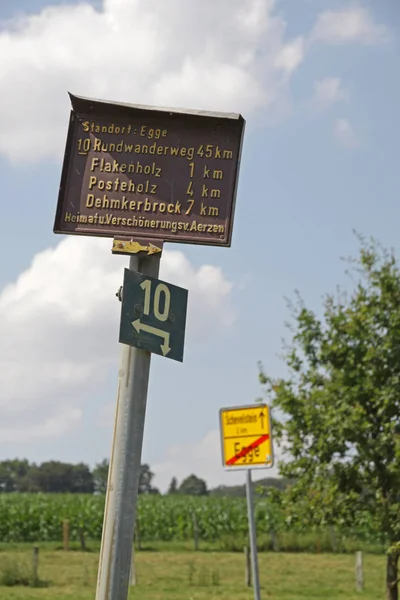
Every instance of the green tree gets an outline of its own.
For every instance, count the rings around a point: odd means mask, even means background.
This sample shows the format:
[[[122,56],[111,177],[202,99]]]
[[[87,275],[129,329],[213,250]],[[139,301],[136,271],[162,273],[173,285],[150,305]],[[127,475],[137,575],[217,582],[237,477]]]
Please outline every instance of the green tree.
[[[280,491],[284,491],[290,482],[282,478],[266,478],[252,482],[252,487],[255,494],[261,495],[265,496],[270,489],[275,489]],[[231,486],[221,485],[208,491],[210,496],[227,497],[246,497],[246,485],[237,485]]]
[[[387,600],[398,600],[398,565],[400,546],[400,380],[400,270],[394,254],[385,250],[374,240],[367,242],[360,237],[361,246],[359,256],[351,262],[353,290],[347,294],[340,292],[325,297],[323,313],[320,318],[300,300],[293,306],[292,342],[285,349],[285,359],[290,374],[285,378],[273,379],[261,369],[260,378],[274,411],[274,436],[287,448],[289,460],[281,464],[281,474],[296,481],[290,490],[292,502],[307,497],[308,512],[317,524],[339,523],[351,526],[367,511],[387,541],[386,582]]]
[[[138,494],[157,494],[159,493],[158,489],[153,487],[151,483],[154,477],[154,473],[150,469],[149,464],[142,464],[140,468],[139,485]]]
[[[46,492],[87,493],[93,493],[94,487],[93,476],[88,466],[82,463],[76,464],[77,465],[56,461],[48,461],[38,465],[30,465],[23,476],[19,481],[17,491],[37,492],[40,491]]]
[[[178,482],[176,477],[173,477],[171,480],[168,490],[167,494],[176,494],[178,490]]]
[[[184,479],[181,483],[178,489],[179,493],[181,494],[195,496],[202,496],[208,494],[207,486],[206,482],[202,479],[193,474]]]
[[[54,492],[59,493],[65,493],[73,491],[73,470],[74,466],[71,464],[58,461],[48,461],[36,466],[32,466],[29,473],[30,484],[34,490],[36,489],[45,492],[50,493]]]
[[[93,470],[94,488],[97,493],[106,494],[108,476],[109,464],[108,459],[104,459],[102,462],[97,464]],[[143,464],[140,468],[139,483],[138,494],[155,494],[159,493],[159,490],[151,485],[154,475],[148,464]]]
[[[93,494],[95,490],[94,479],[93,475],[89,468],[85,463],[79,463],[72,466],[71,480],[71,492],[76,493],[84,493]]]
[[[21,482],[24,480],[28,473],[30,468],[29,462],[25,459],[23,460],[16,459],[12,460],[0,461],[0,492],[12,492],[21,491]]]
[[[95,465],[93,472],[94,488],[96,493],[102,494],[106,494],[108,476],[109,464],[108,459],[103,459],[103,461]]]

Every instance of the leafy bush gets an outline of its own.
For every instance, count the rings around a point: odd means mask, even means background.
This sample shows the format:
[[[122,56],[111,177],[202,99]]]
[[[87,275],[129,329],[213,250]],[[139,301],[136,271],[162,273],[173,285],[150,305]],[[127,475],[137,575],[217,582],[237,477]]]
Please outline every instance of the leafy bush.
[[[0,566],[0,585],[8,587],[18,586],[37,587],[43,587],[47,584],[39,579],[34,577],[31,571],[29,564],[25,561],[23,561],[15,557],[7,557],[2,559]]]

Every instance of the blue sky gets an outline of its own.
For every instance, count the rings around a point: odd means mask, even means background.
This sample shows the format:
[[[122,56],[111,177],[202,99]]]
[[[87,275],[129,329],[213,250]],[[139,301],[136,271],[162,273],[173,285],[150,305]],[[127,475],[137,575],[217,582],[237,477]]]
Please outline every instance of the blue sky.
[[[0,8],[0,165],[2,223],[0,285],[0,372],[3,384],[0,399],[0,458],[23,456],[35,461],[55,459],[94,463],[109,455],[115,399],[118,356],[118,304],[112,296],[121,282],[126,259],[110,256],[111,241],[56,237],[52,231],[69,110],[67,92],[113,100],[241,112],[247,121],[232,245],[230,249],[167,244],[162,267],[165,278],[189,288],[188,331],[183,365],[153,356],[143,454],[156,473],[156,484],[164,488],[172,477],[197,472],[211,484],[242,482],[244,474],[224,474],[219,451],[218,414],[219,407],[253,402],[260,392],[257,380],[257,361],[261,360],[271,375],[285,374],[285,367],[278,357],[288,312],[284,298],[299,290],[309,305],[319,310],[323,294],[348,283],[340,257],[358,252],[353,228],[399,250],[400,209],[399,137],[400,127],[400,6],[396,0],[367,1],[277,0],[221,1],[217,7],[209,0],[192,1],[190,10],[181,0],[117,0],[93,3],[98,13],[89,11],[87,4],[1,1]],[[225,86],[220,86],[218,72],[228,64],[231,69]],[[100,30],[105,33],[101,46],[96,40]],[[215,270],[200,272],[203,265],[211,265]],[[206,289],[198,283],[210,275]],[[196,33],[190,29],[196,11]],[[229,4],[230,20],[223,17]]]

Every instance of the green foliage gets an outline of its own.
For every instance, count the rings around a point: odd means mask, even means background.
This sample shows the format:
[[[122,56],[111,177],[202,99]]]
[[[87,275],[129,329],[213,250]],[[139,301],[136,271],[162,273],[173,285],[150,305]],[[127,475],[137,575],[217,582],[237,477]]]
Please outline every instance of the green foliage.
[[[40,490],[44,492],[54,492],[61,493],[65,492],[80,493],[93,493],[94,490],[93,477],[87,465],[81,463],[76,465],[54,461],[50,461],[41,464],[40,466],[31,466],[27,474],[27,478],[31,484],[26,491],[33,491]]]
[[[25,481],[29,468],[29,464],[27,460],[20,460],[17,459],[13,460],[8,460],[0,462],[0,492],[11,492],[16,491],[18,484]]]
[[[103,461],[97,464],[93,470],[94,489],[96,493],[105,494],[107,489],[107,485],[109,465],[109,461],[105,458]]]
[[[52,461],[45,462],[39,465],[31,464],[26,460],[12,460],[0,461],[0,493],[24,492],[73,493],[85,494],[94,492],[105,494],[107,486],[109,463],[107,459],[96,465],[92,473],[87,465],[82,463],[74,464]],[[142,464],[139,481],[139,493],[159,493],[159,491],[151,485],[154,475],[147,464]]]
[[[382,249],[375,241],[367,242],[360,237],[361,247],[358,259],[352,261],[353,291],[349,294],[339,293],[325,297],[323,314],[320,318],[298,298],[297,305],[292,305],[293,320],[291,344],[286,348],[285,358],[289,371],[289,377],[275,380],[261,371],[260,378],[274,410],[274,438],[283,443],[291,459],[281,465],[281,474],[296,481],[288,490],[286,508],[296,505],[291,517],[313,525],[360,526],[368,514],[373,530],[380,532],[391,545],[400,540],[400,271],[394,254]]]
[[[158,489],[153,487],[151,484],[154,477],[154,473],[150,469],[149,464],[143,464],[140,468],[139,483],[138,494],[159,494]]]
[[[93,493],[94,489],[93,476],[88,466],[82,463],[76,465],[57,461],[51,461],[45,462],[40,465],[31,464],[26,460],[22,460],[14,459],[0,462],[0,492],[10,493],[15,492],[53,492],[60,493],[64,492],[81,493]]]
[[[168,494],[176,494],[178,490],[178,482],[176,477],[173,477],[171,480],[168,490]]]
[[[203,496],[208,494],[207,486],[206,482],[202,479],[193,474],[192,474],[182,481],[177,491],[181,494],[193,496]]]
[[[20,558],[11,556],[7,556],[2,559],[0,565],[0,585],[8,587],[20,586],[31,587],[46,587],[47,583],[33,576],[27,559],[24,560]]]
[[[281,478],[267,478],[252,482],[253,494],[265,495],[273,490],[279,490],[284,491],[290,483],[288,480]],[[246,497],[246,487],[244,483],[243,485],[228,486],[222,485],[215,488],[209,491],[210,496],[237,497]]]
[[[10,587],[18,585],[25,586],[29,586],[30,581],[29,572],[28,568],[15,558],[10,558],[6,557],[1,561],[0,570],[0,585]]]
[[[163,496],[142,493],[138,500],[138,516],[141,542],[184,542],[193,540],[193,514],[195,515],[200,541],[216,545],[220,549],[242,552],[248,540],[248,526],[246,502],[244,498],[192,497],[175,494]],[[62,523],[69,519],[71,542],[79,542],[79,527],[83,532],[86,540],[101,540],[105,497],[100,495],[60,494],[0,494],[0,541],[13,543],[62,542]],[[333,530],[322,530],[305,520],[293,518],[293,508],[284,500],[279,504],[267,497],[255,499],[255,515],[259,549],[275,550],[272,535],[276,538],[279,551],[352,551],[363,546],[379,552],[383,550],[381,539],[373,521],[366,516],[360,527],[350,530],[337,527]]]

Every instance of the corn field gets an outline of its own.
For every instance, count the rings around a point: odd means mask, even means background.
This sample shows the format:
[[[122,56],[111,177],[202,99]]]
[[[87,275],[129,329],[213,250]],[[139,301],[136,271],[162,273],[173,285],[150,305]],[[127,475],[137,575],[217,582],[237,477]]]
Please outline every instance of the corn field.
[[[139,495],[137,525],[141,543],[152,541],[175,542],[191,540],[196,527],[200,541],[214,543],[227,550],[241,550],[247,539],[248,529],[246,499],[237,498]],[[105,496],[95,495],[63,494],[4,494],[0,495],[0,542],[62,542],[63,520],[69,520],[71,540],[79,540],[80,530],[87,540],[101,540]],[[256,499],[255,513],[258,541],[261,548],[291,551],[351,551],[360,547],[360,543],[375,544],[375,551],[382,552],[385,544],[369,531],[356,532],[318,531],[307,528],[306,532],[290,524],[281,512],[264,499]]]
[[[88,539],[100,540],[102,529],[104,505],[104,496],[68,494],[0,494],[0,541],[8,542],[55,541],[62,540],[62,522],[67,519],[70,523],[71,539],[77,539],[77,531],[82,528]],[[194,514],[201,540],[216,541],[222,533],[237,533],[246,531],[247,523],[246,505],[244,499],[224,499],[181,497],[161,497],[140,495],[138,506],[138,517],[141,539],[167,541],[188,539],[192,535]],[[258,510],[258,522],[263,525],[264,515]]]

